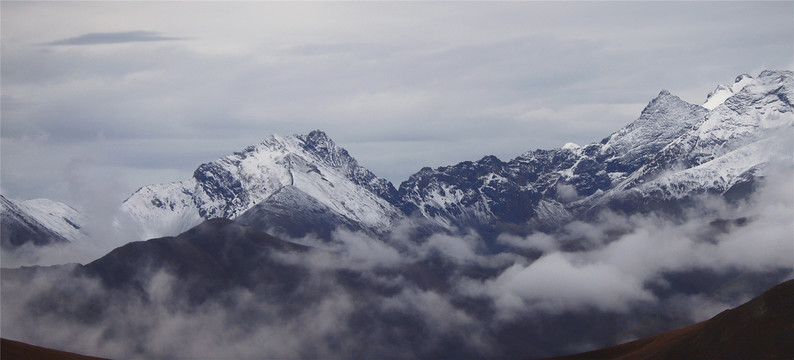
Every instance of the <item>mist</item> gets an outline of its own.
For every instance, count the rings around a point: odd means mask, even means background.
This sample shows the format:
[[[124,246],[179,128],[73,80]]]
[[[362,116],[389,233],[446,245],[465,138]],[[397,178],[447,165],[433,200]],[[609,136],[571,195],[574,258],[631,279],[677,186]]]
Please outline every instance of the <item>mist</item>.
[[[794,194],[791,187],[792,167],[785,164],[767,169],[754,194],[745,200],[729,202],[720,197],[704,195],[681,216],[653,212],[640,215],[603,211],[592,221],[575,221],[555,231],[524,236],[503,233],[495,240],[508,250],[494,254],[483,251],[485,239],[470,230],[414,237],[419,225],[407,220],[385,239],[337,228],[329,242],[310,236],[287,241],[309,245],[305,251],[275,250],[256,255],[258,265],[279,270],[268,277],[219,287],[203,297],[191,296],[195,286],[205,280],[181,273],[167,266],[142,265],[134,272],[135,286],[123,287],[81,270],[79,265],[3,270],[2,293],[2,336],[68,351],[120,359],[227,358],[349,358],[364,355],[381,358],[494,357],[516,358],[551,356],[626,341],[656,330],[658,326],[682,325],[707,319],[754,296],[767,287],[794,276],[792,260],[794,253]],[[714,286],[699,293],[682,286],[682,277]],[[651,320],[656,312],[672,317],[670,323],[659,325]],[[566,338],[560,335],[573,320],[577,329]]]

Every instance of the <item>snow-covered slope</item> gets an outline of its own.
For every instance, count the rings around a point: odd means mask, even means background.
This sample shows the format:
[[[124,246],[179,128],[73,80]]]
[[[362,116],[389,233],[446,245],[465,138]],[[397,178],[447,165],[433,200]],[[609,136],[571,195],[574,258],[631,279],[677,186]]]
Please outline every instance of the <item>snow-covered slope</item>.
[[[747,74],[742,74],[736,78],[733,84],[729,85],[719,85],[715,90],[708,94],[706,102],[703,105],[704,108],[711,110],[724,103],[728,98],[741,91],[745,86],[753,81],[753,78]]]
[[[189,180],[168,184],[152,185],[140,189],[123,203],[121,210],[139,227],[141,238],[178,234],[207,219],[219,217],[233,219],[279,192],[283,188],[289,186],[294,188],[340,216],[367,229],[379,232],[387,231],[394,222],[402,216],[401,212],[389,202],[396,196],[396,191],[389,181],[379,178],[358,164],[344,149],[339,147],[321,131],[314,131],[308,134],[283,137],[274,134],[261,143],[213,162],[200,165]]]
[[[46,199],[38,199],[23,201],[16,201],[8,199],[0,195],[0,217],[2,221],[2,247],[9,249],[28,243],[36,245],[46,245],[56,243],[79,242],[83,241],[88,237],[83,228],[87,221],[85,216],[69,206],[62,203]]]
[[[637,188],[645,192],[660,191],[666,196],[679,198],[696,191],[724,192],[741,181],[746,181],[754,173],[763,170],[765,164],[774,161],[784,161],[792,155],[790,151],[794,127],[794,115],[791,101],[794,97],[794,77],[791,71],[764,71],[755,80],[746,75],[737,79],[737,84],[743,83],[741,90],[716,107],[690,131],[672,141],[626,180],[611,190],[614,195],[631,188]]]

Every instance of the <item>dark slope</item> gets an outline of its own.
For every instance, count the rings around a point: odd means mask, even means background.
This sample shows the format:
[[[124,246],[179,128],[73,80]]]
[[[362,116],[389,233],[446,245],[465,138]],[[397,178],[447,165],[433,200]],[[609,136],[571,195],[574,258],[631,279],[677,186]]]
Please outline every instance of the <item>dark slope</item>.
[[[588,360],[671,359],[723,359],[794,359],[794,280],[789,280],[769,290],[758,297],[731,310],[727,310],[708,320],[679,329],[607,348],[575,355],[554,358],[553,360]]]
[[[90,349],[62,340],[71,336],[51,337],[44,330],[52,326],[71,329],[70,334],[102,329],[102,344],[121,344],[126,356],[152,358],[193,357],[185,350],[163,351],[150,344],[153,336],[169,326],[198,318],[212,318],[213,323],[201,322],[201,326],[212,330],[188,329],[204,334],[212,341],[232,333],[242,342],[265,333],[284,334],[300,342],[300,348],[288,350],[289,358],[354,358],[363,355],[374,358],[472,358],[468,341],[458,331],[431,323],[423,311],[447,313],[433,304],[440,299],[436,294],[449,291],[455,274],[482,271],[476,267],[461,267],[439,255],[393,265],[365,264],[363,257],[352,261],[344,254],[315,249],[283,241],[254,229],[226,219],[213,219],[177,236],[130,243],[87,265],[3,269],[3,294],[16,293],[24,302],[15,301],[8,295],[2,299],[20,305],[16,309],[4,306],[4,333],[17,339],[49,347],[114,357],[113,346]],[[276,348],[293,344],[273,345],[265,336],[251,346],[272,358]],[[241,350],[241,345],[222,344],[212,350],[212,359]],[[453,308],[463,314],[467,307],[462,304]],[[329,322],[335,325],[332,330],[321,330]],[[323,332],[319,338],[312,334],[317,331]],[[478,329],[465,328],[467,334]],[[466,327],[476,326],[464,320]]]
[[[165,272],[179,280],[178,285],[192,302],[201,303],[219,292],[237,286],[250,289],[265,287],[269,292],[286,294],[297,285],[298,278],[305,273],[303,269],[273,260],[279,254],[308,252],[308,247],[284,241],[227,219],[219,218],[207,221],[180,235],[130,243],[112,251],[105,256],[76,270],[90,276],[100,278],[107,287],[121,289],[138,289],[159,272]]]
[[[178,334],[195,332],[214,344],[206,350],[216,357],[243,349],[296,358],[356,358],[364,354],[372,358],[517,358],[562,355],[585,338],[588,344],[613,344],[627,331],[640,337],[658,332],[657,328],[632,329],[650,315],[673,314],[662,307],[638,308],[636,312],[622,314],[606,311],[575,311],[559,314],[518,314],[516,318],[500,321],[492,299],[459,291],[464,286],[495,280],[512,263],[473,263],[450,257],[436,250],[406,259],[389,258],[390,252],[377,247],[367,250],[367,257],[316,249],[287,242],[230,220],[214,218],[178,236],[130,243],[87,265],[2,269],[3,335],[48,347],[117,358],[116,345],[126,353],[147,358],[169,358],[197,355],[182,348],[165,350],[151,345],[152,337],[176,325],[175,341],[188,341]],[[672,289],[692,287],[706,296],[717,295],[699,283],[725,284],[728,278],[685,274],[685,281],[667,276]],[[69,329],[68,334],[80,334],[102,329],[102,348],[93,348],[73,341],[72,335],[53,336],[53,329]],[[272,350],[279,347],[266,341],[272,334],[284,334],[300,346],[279,353]],[[659,320],[658,329],[671,329],[687,322],[675,317]],[[658,293],[660,305],[680,292]],[[759,274],[747,281],[754,283],[778,277]],[[237,334],[239,341],[225,342],[224,334]],[[353,243],[365,248],[376,243]],[[714,346],[709,339],[703,346]]]

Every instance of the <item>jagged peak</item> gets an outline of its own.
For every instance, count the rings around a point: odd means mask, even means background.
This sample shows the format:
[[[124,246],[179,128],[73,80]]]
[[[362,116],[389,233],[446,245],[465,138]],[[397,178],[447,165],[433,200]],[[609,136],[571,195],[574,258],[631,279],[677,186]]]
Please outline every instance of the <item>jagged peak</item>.
[[[602,154],[614,153],[619,154],[651,152],[658,151],[660,147],[683,133],[702,120],[708,112],[705,108],[687,102],[672,94],[666,90],[662,90],[657,97],[650,101],[636,120],[600,142],[605,145],[601,150]]]
[[[654,114],[660,111],[670,112],[668,111],[677,111],[677,109],[687,109],[698,106],[687,102],[665,90],[661,90],[657,96],[657,97],[650,101],[641,113],[640,117],[631,124],[635,126],[649,120],[658,118]]]
[[[318,129],[312,131],[305,135],[296,134],[294,137],[300,140],[309,146],[318,147],[334,148],[337,145],[328,136],[324,131]]]
[[[648,118],[657,111],[662,108],[687,107],[693,106],[693,105],[681,99],[677,96],[672,94],[666,89],[662,89],[655,98],[650,101],[642,111],[640,117],[635,122],[641,121]]]
[[[478,163],[486,165],[491,164],[503,164],[503,160],[502,162],[497,156],[493,155],[487,155],[478,161]]]
[[[333,140],[322,130],[314,130],[305,135],[292,135],[301,143],[299,145],[306,151],[328,164],[334,166],[348,167],[350,172],[359,167],[357,161],[344,148],[337,146]]]

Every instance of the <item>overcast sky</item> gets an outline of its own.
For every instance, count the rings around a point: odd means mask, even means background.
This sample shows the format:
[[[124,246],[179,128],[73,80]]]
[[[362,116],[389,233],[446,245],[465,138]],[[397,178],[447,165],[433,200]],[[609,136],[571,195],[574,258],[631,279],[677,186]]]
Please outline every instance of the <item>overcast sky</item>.
[[[664,88],[692,103],[703,103],[710,90],[744,72],[756,76],[762,69],[794,69],[794,2],[593,2],[313,3],[131,2],[1,2],[2,21],[2,194],[17,199],[48,197],[81,208],[92,193],[120,202],[142,185],[188,179],[197,166],[261,141],[273,133],[288,135],[321,129],[369,169],[397,185],[422,167],[448,165],[493,154],[506,161],[528,150],[596,142],[638,117],[642,108]]]

